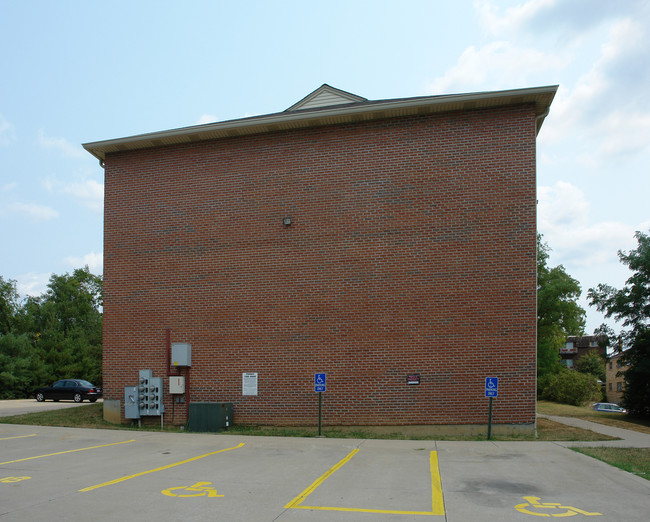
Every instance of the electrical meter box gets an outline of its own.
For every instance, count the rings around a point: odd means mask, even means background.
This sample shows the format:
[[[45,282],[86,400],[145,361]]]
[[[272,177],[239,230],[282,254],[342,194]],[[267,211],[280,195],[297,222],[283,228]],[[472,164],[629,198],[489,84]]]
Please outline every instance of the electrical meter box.
[[[171,348],[171,363],[174,367],[178,366],[182,366],[191,367],[191,344],[185,343],[172,343]]]
[[[137,388],[138,396],[138,410],[140,416],[157,416],[164,413],[163,396],[162,377],[152,377],[152,370],[139,370],[139,380]]]
[[[169,394],[185,394],[185,377],[181,376],[171,376],[169,379]]]
[[[152,378],[152,370],[139,370],[139,376],[137,388],[138,394],[138,410],[140,416],[148,415],[149,393],[149,388],[150,382]]]

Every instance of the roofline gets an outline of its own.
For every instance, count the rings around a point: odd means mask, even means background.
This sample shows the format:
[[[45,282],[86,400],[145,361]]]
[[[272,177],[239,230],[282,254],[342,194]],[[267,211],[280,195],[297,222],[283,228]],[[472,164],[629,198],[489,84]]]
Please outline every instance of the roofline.
[[[314,98],[318,96],[325,91],[338,95],[339,97],[347,99],[349,103],[369,101],[367,99],[349,92],[338,89],[327,84],[324,84],[285,110],[284,112],[299,110],[301,108]]]
[[[373,120],[404,116],[489,108],[527,104],[534,104],[537,118],[536,133],[538,133],[547,114],[559,86],[550,86],[498,91],[418,97],[358,102],[319,108],[290,111],[181,128],[83,144],[84,148],[103,163],[108,153],[187,143],[285,130]]]

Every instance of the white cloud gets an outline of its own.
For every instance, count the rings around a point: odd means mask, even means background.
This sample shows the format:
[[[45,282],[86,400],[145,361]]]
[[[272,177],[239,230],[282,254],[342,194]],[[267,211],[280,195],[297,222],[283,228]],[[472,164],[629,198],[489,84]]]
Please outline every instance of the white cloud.
[[[4,117],[1,113],[0,116],[0,146],[7,146],[15,141],[15,134],[13,125],[8,121]]]
[[[500,35],[506,32],[516,30],[520,28],[530,21],[529,20],[545,8],[551,7],[555,4],[555,0],[531,0],[531,1],[506,9],[502,16],[499,7],[485,1],[475,2],[474,6],[482,26],[490,33],[494,35]]]
[[[597,128],[606,138],[602,141],[597,151],[602,155],[607,156],[631,153],[637,153],[645,151],[650,151],[650,112],[643,114],[631,114],[620,111],[616,111],[611,113],[600,122]]]
[[[579,38],[580,34],[609,20],[626,15],[632,10],[643,10],[643,3],[638,1],[630,0],[623,2],[608,0],[531,0],[503,10],[498,6],[489,1],[476,1],[474,6],[482,26],[488,33],[497,36],[505,34],[524,34],[537,39],[542,32],[552,32],[556,34],[559,40],[563,43],[572,38]]]
[[[437,94],[489,89],[490,90],[505,89],[528,86],[529,76],[539,76],[543,71],[548,71],[550,76],[554,76],[555,72],[566,66],[568,58],[550,54],[534,49],[519,46],[506,41],[497,41],[478,48],[473,46],[468,47],[459,58],[457,62],[445,75],[434,80],[429,87],[430,93]]]
[[[632,244],[635,230],[643,229],[644,223],[635,226],[617,221],[604,221],[593,223],[590,218],[590,205],[582,191],[571,183],[561,181],[552,186],[538,186],[538,229],[543,235],[545,240],[553,249],[553,257],[558,264],[570,263],[576,266],[588,267],[608,263],[619,263],[615,253],[620,249]]]
[[[87,266],[93,274],[101,274],[103,271],[103,253],[98,253],[92,252],[80,257],[66,257],[65,262],[72,268],[78,268]]]
[[[47,291],[47,287],[51,274],[37,273],[32,272],[17,276],[17,291],[21,297],[30,296],[36,297],[41,295]]]
[[[526,85],[529,81],[541,78],[540,71],[556,78],[556,72],[563,79],[541,138],[546,143],[560,142],[569,138],[575,142],[573,149],[583,165],[595,165],[611,156],[629,153],[650,152],[650,110],[647,104],[647,87],[650,83],[650,39],[650,10],[645,2],[613,2],[598,0],[531,0],[502,12],[490,3],[483,2],[475,4],[479,18],[488,32],[505,40],[466,50],[455,65],[445,76],[434,83],[436,87],[471,85],[472,75],[491,89],[493,85],[503,87],[499,77],[514,86]],[[527,44],[546,50],[538,55],[526,48]],[[542,68],[530,67],[542,62]]]
[[[77,183],[71,183],[65,186],[62,191],[63,193],[68,194],[80,200],[87,207],[97,212],[102,212],[103,208],[104,189],[104,185],[94,180],[87,180]]]
[[[195,125],[200,125],[204,124],[213,123],[217,121],[217,117],[215,115],[209,114],[203,114],[198,120]]]
[[[37,221],[46,221],[60,217],[58,211],[49,207],[40,205],[33,203],[24,203],[17,202],[10,204],[6,207],[8,213],[23,215]]]
[[[79,201],[83,205],[96,212],[102,212],[103,208],[104,188],[104,184],[92,179],[85,179],[77,181],[67,182],[62,182],[52,177],[43,181],[44,188],[49,191],[71,196]]]
[[[647,105],[647,86],[650,82],[650,72],[645,65],[650,61],[650,34],[639,22],[632,20],[621,20],[611,26],[606,43],[602,44],[600,57],[589,71],[579,78],[575,86],[558,99],[558,118],[554,125],[559,139],[571,132],[573,127],[580,126],[583,131],[583,138],[595,160],[622,153],[641,153],[650,151],[650,111]]]
[[[38,139],[39,144],[44,148],[57,150],[66,157],[73,158],[85,158],[86,154],[81,146],[70,142],[67,139],[59,137],[49,137],[45,135],[43,130],[39,130]]]

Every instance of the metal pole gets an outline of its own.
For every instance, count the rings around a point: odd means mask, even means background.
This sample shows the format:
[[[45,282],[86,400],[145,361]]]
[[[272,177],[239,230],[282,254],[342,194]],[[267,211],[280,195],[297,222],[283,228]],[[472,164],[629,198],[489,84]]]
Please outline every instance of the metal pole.
[[[488,431],[487,440],[491,440],[492,417],[493,399],[493,397],[489,397],[489,410],[488,427]]]
[[[318,436],[321,437],[322,435],[322,392],[318,392],[319,398],[319,404],[318,423]]]

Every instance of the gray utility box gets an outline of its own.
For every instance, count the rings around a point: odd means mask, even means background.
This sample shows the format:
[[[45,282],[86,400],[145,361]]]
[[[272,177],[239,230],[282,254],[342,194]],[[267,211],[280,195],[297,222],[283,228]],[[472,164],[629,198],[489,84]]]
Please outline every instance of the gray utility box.
[[[139,397],[138,386],[125,386],[124,390],[125,392],[124,402],[125,416],[126,419],[139,419],[140,417],[139,403],[138,401]]]
[[[171,348],[171,358],[172,356],[171,365],[174,367],[184,366],[185,367],[191,367],[191,344],[185,343],[172,343]]]
[[[233,413],[233,403],[194,402],[189,404],[189,411],[188,430],[195,432],[218,432],[232,425]]]

